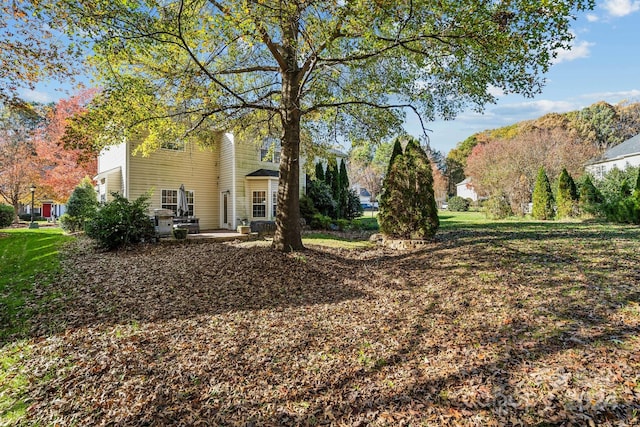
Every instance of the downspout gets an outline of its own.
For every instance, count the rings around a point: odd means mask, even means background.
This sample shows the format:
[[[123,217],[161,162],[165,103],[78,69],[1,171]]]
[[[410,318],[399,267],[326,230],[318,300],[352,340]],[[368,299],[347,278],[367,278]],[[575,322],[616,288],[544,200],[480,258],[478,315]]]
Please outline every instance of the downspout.
[[[232,210],[231,221],[232,225],[231,229],[234,230],[237,226],[236,220],[237,214],[237,210],[236,203],[237,205],[236,190],[237,182],[236,171],[236,147],[234,135],[232,133],[228,133],[227,136],[231,142],[232,154],[232,187],[231,191],[232,193],[231,197],[232,205]]]

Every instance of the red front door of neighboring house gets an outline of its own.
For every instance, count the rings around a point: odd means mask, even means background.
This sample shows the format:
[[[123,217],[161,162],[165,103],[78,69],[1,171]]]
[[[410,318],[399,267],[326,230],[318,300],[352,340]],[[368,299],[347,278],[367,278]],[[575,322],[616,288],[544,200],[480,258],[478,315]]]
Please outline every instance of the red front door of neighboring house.
[[[45,218],[49,218],[51,217],[52,205],[51,203],[43,203],[42,206],[42,214],[41,216]]]

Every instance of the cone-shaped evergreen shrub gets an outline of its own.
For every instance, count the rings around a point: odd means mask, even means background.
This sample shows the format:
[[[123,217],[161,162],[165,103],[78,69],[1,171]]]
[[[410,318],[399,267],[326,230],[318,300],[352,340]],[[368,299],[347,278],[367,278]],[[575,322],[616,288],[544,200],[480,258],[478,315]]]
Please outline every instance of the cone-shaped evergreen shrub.
[[[379,219],[381,233],[398,238],[427,239],[434,236],[439,226],[439,222],[433,188],[433,179],[431,165],[427,155],[420,146],[417,140],[410,139],[404,151],[392,157],[384,183],[384,190],[381,197]]]
[[[544,168],[542,166],[539,170],[533,192],[533,201],[532,214],[533,218],[541,220],[550,220],[554,218],[553,197],[550,184]]]
[[[580,186],[579,205],[582,212],[594,214],[598,212],[598,205],[603,202],[603,198],[599,190],[595,186],[592,181],[589,175],[585,175],[582,182]]]
[[[315,166],[315,170],[316,180],[322,181],[326,181],[325,180],[324,168],[321,162],[317,162]]]
[[[557,207],[557,217],[560,218],[574,217],[577,213],[577,206],[578,198],[577,189],[574,181],[565,168],[564,167],[558,179],[558,187],[556,203]]]

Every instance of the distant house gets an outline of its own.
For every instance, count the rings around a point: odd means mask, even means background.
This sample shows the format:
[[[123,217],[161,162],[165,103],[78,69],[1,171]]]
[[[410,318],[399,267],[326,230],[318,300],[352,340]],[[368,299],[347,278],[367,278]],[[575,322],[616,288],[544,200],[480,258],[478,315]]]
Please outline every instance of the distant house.
[[[358,192],[360,201],[360,203],[370,203],[371,201],[371,193],[365,188],[360,187]]]
[[[598,158],[591,161],[586,165],[586,171],[599,180],[608,172],[614,168],[623,170],[630,166],[640,166],[640,134],[639,134],[605,151],[603,155]]]
[[[99,201],[110,201],[112,192],[116,192],[130,199],[134,199],[151,191],[150,209],[166,209],[177,212],[178,189],[184,184],[187,197],[189,217],[198,218],[200,229],[234,229],[244,221],[271,221],[275,219],[277,203],[279,149],[275,147],[266,147],[251,141],[237,140],[232,133],[219,134],[209,148],[202,148],[192,143],[177,143],[162,148],[146,157],[132,154],[138,144],[130,141],[103,149],[98,158],[98,173],[96,178]],[[305,192],[306,175],[300,171],[300,193]]]
[[[469,177],[464,180],[456,185],[456,195],[463,198],[467,199],[471,199],[473,201],[477,201],[479,197],[475,190],[474,186],[470,177]]]

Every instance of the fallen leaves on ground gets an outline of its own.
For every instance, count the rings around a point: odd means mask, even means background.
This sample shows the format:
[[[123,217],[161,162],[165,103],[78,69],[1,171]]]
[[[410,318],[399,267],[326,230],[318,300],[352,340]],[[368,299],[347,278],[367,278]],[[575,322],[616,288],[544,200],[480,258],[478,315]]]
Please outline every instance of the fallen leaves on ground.
[[[417,252],[399,253],[381,249],[348,250],[313,246],[304,252],[283,255],[268,248],[204,242],[155,245],[114,253],[99,253],[78,246],[67,251],[64,273],[53,289],[47,289],[49,308],[34,320],[31,352],[20,367],[30,377],[27,422],[45,425],[353,425],[638,425],[640,414],[640,261],[638,232],[599,234],[588,228],[540,232],[476,230],[443,232],[436,241]]]

